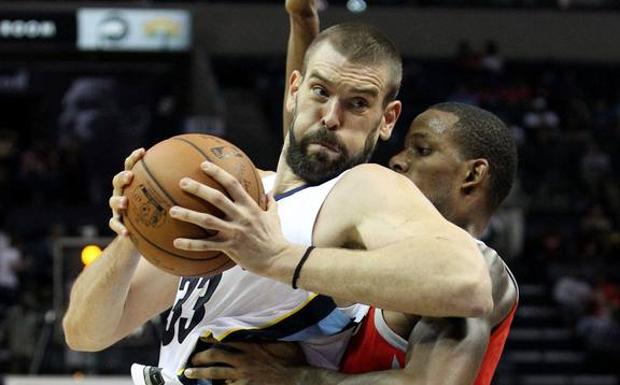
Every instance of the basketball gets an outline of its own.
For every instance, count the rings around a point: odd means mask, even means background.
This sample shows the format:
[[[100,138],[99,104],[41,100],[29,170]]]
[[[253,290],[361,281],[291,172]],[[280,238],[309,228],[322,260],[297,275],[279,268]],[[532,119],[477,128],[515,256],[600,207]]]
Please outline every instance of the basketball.
[[[143,158],[135,164],[132,170],[134,175],[131,184],[123,191],[129,202],[126,212],[123,216],[123,221],[136,248],[146,259],[159,268],[175,275],[188,277],[213,275],[234,267],[234,262],[223,253],[218,251],[204,252],[180,250],[174,247],[173,242],[175,238],[205,238],[213,234],[198,226],[174,219],[168,214],[170,208],[176,205],[201,212],[206,212],[222,218],[223,213],[209,203],[183,191],[179,186],[179,181],[184,177],[189,177],[199,182],[226,193],[224,188],[204,173],[200,167],[201,163],[206,160],[218,165],[235,177],[255,201],[259,202],[263,192],[261,179],[251,160],[238,148],[225,140],[213,136],[201,134],[185,134],[170,138],[159,143],[147,150]]]

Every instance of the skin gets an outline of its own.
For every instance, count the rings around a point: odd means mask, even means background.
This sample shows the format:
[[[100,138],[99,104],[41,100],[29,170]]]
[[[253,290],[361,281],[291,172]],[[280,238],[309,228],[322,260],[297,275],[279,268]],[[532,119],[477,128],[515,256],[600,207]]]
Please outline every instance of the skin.
[[[490,279],[481,254],[467,233],[444,220],[432,205],[408,179],[385,168],[363,164],[354,168],[341,178],[326,200],[317,220],[313,240],[318,247],[304,266],[298,283],[299,287],[352,302],[366,301],[390,309],[433,316],[481,316],[492,308]],[[148,319],[169,307],[173,300],[178,280],[149,266],[136,252],[118,218],[130,203],[121,191],[132,179],[131,169],[145,152],[137,149],[127,160],[125,170],[113,178],[114,191],[110,200],[113,216],[109,225],[118,235],[99,260],[79,276],[72,291],[69,308],[63,322],[67,343],[74,350],[100,350],[112,344]],[[353,154],[362,150],[367,140],[388,139],[400,112],[400,101],[384,103],[388,72],[383,66],[370,67],[351,63],[327,44],[309,61],[307,77],[295,72],[291,75],[287,97],[287,111],[295,117],[294,133],[298,139],[323,128],[330,130],[348,153]],[[184,190],[217,206],[227,216],[222,219],[178,207],[171,209],[170,216],[218,231],[218,236],[201,240],[178,239],[174,244],[180,248],[198,250],[217,249],[223,251],[247,270],[290,284],[293,271],[306,246],[288,244],[282,235],[275,202],[269,197],[267,211],[263,211],[248,195],[234,178],[216,166],[204,163],[203,170],[227,189],[230,198],[213,189],[186,178],[179,183]],[[275,192],[286,191],[305,183],[287,166],[283,150],[278,167]],[[309,153],[333,159],[342,154],[321,143],[314,143],[307,148]],[[370,179],[376,181],[361,193],[358,187]],[[402,296],[398,293],[416,288],[414,295]],[[388,278],[395,283],[388,288],[382,283]],[[341,271],[348,272],[344,280]]]
[[[478,373],[479,366],[487,347],[492,329],[504,319],[516,302],[516,290],[501,260],[495,255],[487,255],[485,260],[492,280],[494,308],[486,317],[452,318],[423,317],[396,311],[383,310],[384,318],[392,330],[409,341],[406,366],[402,369],[354,375],[348,375],[326,370],[298,366],[286,361],[253,355],[251,344],[240,343],[235,346],[242,352],[235,354],[212,350],[203,352],[194,358],[193,363],[198,366],[213,362],[227,362],[233,368],[195,368],[189,371],[188,376],[194,378],[230,379],[234,383],[263,385],[280,384],[472,384]],[[475,231],[479,224],[488,222],[488,218],[480,206],[486,202],[486,189],[488,174],[476,174],[474,169],[478,162],[468,162],[462,159],[449,127],[456,122],[454,114],[431,110],[420,115],[412,124],[403,150],[390,160],[390,166],[420,184],[437,205],[443,207],[456,218],[465,218],[465,226],[472,230],[472,235],[480,236]],[[439,132],[426,124],[430,118],[439,120],[448,128]]]
[[[205,351],[195,357],[193,362],[197,366],[216,361],[228,363],[233,368],[190,369],[187,374],[193,378],[229,379],[229,383],[242,384],[471,384],[474,380],[487,347],[492,329],[506,317],[516,302],[517,296],[516,288],[505,269],[503,262],[495,255],[486,255],[485,259],[493,285],[493,309],[487,316],[464,318],[440,318],[426,317],[395,311],[384,310],[383,315],[389,327],[399,335],[409,341],[405,368],[365,374],[349,375],[313,368],[305,368],[284,360],[276,360],[272,357],[258,357],[252,353],[252,344],[236,344],[240,352],[236,354],[213,350]],[[487,159],[464,159],[452,130],[459,118],[453,114],[432,109],[424,112],[414,119],[409,129],[403,150],[390,159],[390,167],[414,182],[447,219],[465,229],[473,236],[479,238],[493,212],[487,208],[489,175],[489,165]],[[289,52],[287,63],[295,62],[295,56],[301,51],[299,46],[296,51]],[[298,0],[298,6],[314,7],[314,1]],[[291,35],[300,34],[299,30],[291,30]],[[297,56],[297,65],[301,63],[302,57]],[[304,33],[311,34],[313,29],[306,29]],[[292,117],[284,115],[285,122]]]
[[[299,70],[298,58],[303,57],[307,47],[310,45],[315,36],[319,33],[318,12],[313,2],[311,3],[305,1],[287,0],[284,5],[289,16],[289,23],[291,31],[287,45],[287,52],[290,53],[287,57],[286,66],[286,74],[289,75],[295,70]],[[286,131],[290,125],[290,121],[291,117],[287,110],[286,104],[283,107],[283,127]],[[289,84],[285,82],[285,98],[289,91]]]
[[[479,290],[486,291],[490,284],[487,271],[477,249],[468,235],[445,220],[410,181],[384,168],[373,165],[360,165],[352,169],[337,183],[324,202],[314,227],[313,243],[319,247],[305,264],[298,283],[300,287],[352,302],[369,302],[390,309],[421,309],[424,314],[441,315],[449,307],[451,313],[480,314],[490,308],[491,298],[480,294]],[[349,154],[358,153],[369,139],[388,138],[401,108],[399,102],[384,103],[389,74],[387,65],[368,66],[352,63],[325,42],[317,48],[308,62],[306,76],[293,71],[287,103],[289,113],[295,111],[292,130],[298,139],[324,127],[336,136],[341,146]],[[267,212],[263,211],[227,172],[205,161],[203,171],[227,189],[230,199],[218,191],[188,178],[181,180],[181,189],[213,204],[226,214],[226,219],[176,206],[169,212],[173,218],[219,232],[216,236],[206,239],[176,239],[175,247],[186,250],[221,250],[246,269],[269,278],[290,283],[293,271],[306,246],[290,244],[282,236],[276,206],[271,198]],[[280,193],[304,184],[303,180],[292,171],[285,160],[286,143],[279,162],[274,192]],[[320,142],[308,146],[308,157],[319,155],[330,160],[342,155],[340,150]],[[417,295],[404,297],[397,294],[408,288],[416,281]],[[379,284],[389,277],[395,284],[389,287]],[[347,277],[343,280],[342,271],[348,271]],[[360,191],[362,183],[368,187]],[[368,291],[368,285],[376,289]]]

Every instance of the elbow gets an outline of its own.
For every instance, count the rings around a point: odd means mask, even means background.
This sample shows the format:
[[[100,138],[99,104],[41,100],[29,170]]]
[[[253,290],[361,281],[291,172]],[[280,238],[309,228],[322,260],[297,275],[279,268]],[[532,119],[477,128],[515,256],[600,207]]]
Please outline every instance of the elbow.
[[[466,293],[466,295],[461,297],[466,301],[463,304],[463,317],[479,318],[483,318],[490,315],[494,306],[492,295],[492,287],[488,271],[485,271],[480,274],[473,277],[464,283],[464,287],[462,289],[462,293]]]
[[[461,267],[460,272],[462,274],[461,287],[462,293],[459,297],[462,302],[464,314],[462,316],[470,318],[484,318],[489,316],[493,310],[494,304],[492,293],[492,283],[489,268],[485,260],[478,247],[468,233],[463,240],[463,245],[469,243],[471,247],[462,247],[460,251],[462,253],[459,260],[465,262]]]
[[[96,352],[105,349],[108,345],[93,342],[90,338],[85,338],[83,333],[80,331],[80,327],[76,323],[65,316],[63,320],[63,329],[65,341],[66,344],[71,350],[85,352]]]

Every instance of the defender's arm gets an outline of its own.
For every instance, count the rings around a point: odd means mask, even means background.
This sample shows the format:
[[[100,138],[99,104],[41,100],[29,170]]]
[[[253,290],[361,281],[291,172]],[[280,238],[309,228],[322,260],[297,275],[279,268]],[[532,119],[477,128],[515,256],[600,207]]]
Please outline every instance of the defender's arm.
[[[286,0],[286,9],[289,17],[290,28],[287,49],[284,99],[288,95],[289,79],[294,70],[302,71],[304,55],[307,49],[319,32],[319,19],[315,0]],[[288,112],[285,103],[283,105],[283,137],[286,137],[290,125],[292,120],[292,115]]]

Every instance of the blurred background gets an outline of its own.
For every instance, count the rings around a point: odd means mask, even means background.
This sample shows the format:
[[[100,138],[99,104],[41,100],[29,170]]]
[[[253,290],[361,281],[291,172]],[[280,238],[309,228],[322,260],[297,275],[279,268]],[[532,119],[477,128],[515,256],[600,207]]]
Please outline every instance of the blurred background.
[[[127,375],[130,362],[155,363],[161,326],[157,318],[114,347],[96,354],[73,353],[64,345],[60,323],[73,279],[110,239],[108,202],[112,175],[122,169],[122,161],[131,150],[179,133],[202,132],[223,136],[244,149],[261,169],[274,169],[281,144],[281,113],[288,20],[282,1],[19,1],[0,1],[0,373],[7,384],[28,383],[23,375],[69,375],[78,380],[91,375]],[[374,161],[384,164],[402,145],[403,136],[412,118],[433,103],[449,100],[474,104],[495,112],[508,123],[520,147],[518,183],[488,229],[484,239],[499,251],[520,281],[521,302],[494,384],[620,384],[620,43],[620,0],[321,0],[322,28],[347,19],[375,23],[398,43],[405,60],[405,74],[401,97],[405,110],[391,142],[379,146]]]

